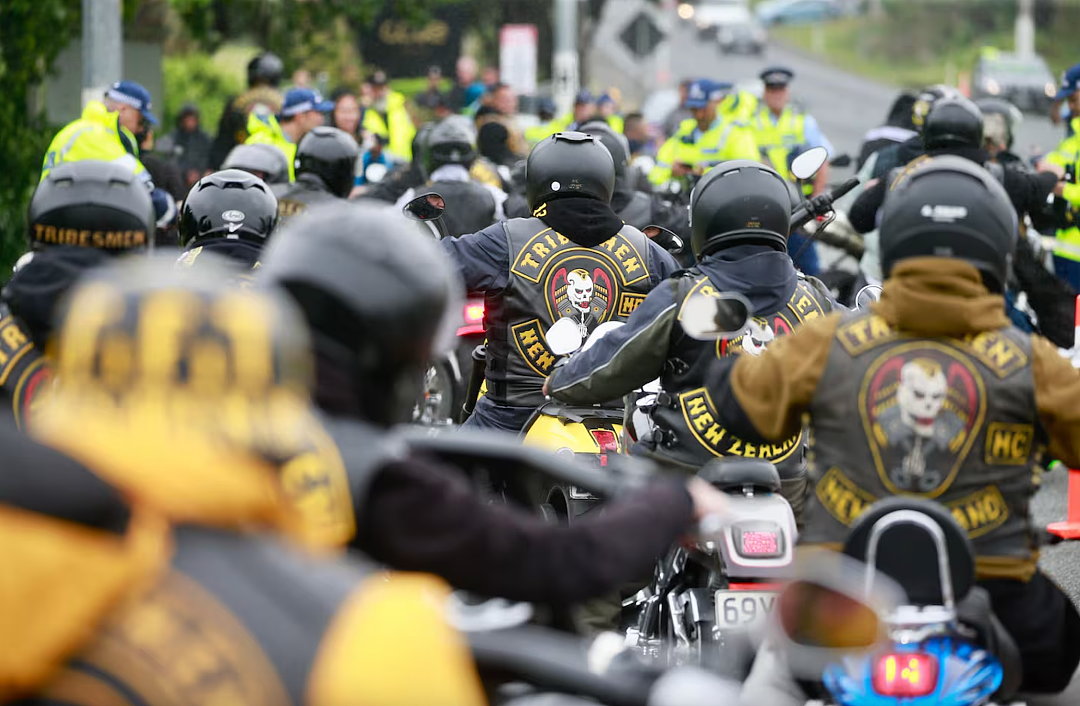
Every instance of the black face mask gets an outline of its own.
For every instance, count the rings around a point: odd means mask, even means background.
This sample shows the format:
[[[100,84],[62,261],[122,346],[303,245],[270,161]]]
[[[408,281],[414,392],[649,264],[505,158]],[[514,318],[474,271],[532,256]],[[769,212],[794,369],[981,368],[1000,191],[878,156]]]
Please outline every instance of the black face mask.
[[[624,225],[608,204],[592,198],[581,196],[570,196],[556,199],[543,204],[534,210],[534,216],[539,218],[546,224],[575,243],[587,247],[594,247],[614,237]]]
[[[645,140],[629,140],[629,148],[631,154],[637,153],[641,151],[645,145]]]

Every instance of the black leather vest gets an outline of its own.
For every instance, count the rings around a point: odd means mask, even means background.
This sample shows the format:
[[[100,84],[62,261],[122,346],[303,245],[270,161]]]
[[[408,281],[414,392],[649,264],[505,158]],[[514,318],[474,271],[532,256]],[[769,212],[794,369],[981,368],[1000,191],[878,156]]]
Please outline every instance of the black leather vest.
[[[510,266],[508,285],[499,295],[487,297],[486,324],[488,339],[488,362],[486,374],[490,398],[497,403],[521,407],[535,407],[543,403],[542,384],[556,361],[556,356],[548,350],[545,334],[558,319],[571,316],[587,333],[606,320],[625,321],[643,300],[652,287],[648,238],[636,228],[624,226],[616,236],[593,248],[581,246],[553,230],[537,217],[503,222],[508,245]]]
[[[275,185],[270,188],[278,198],[278,204],[279,228],[290,219],[315,205],[338,202],[340,199],[327,191],[319,185],[305,180],[301,180],[294,183]]]
[[[122,701],[157,706],[218,703],[239,706],[288,706],[305,703],[313,670],[326,634],[345,602],[372,573],[373,567],[352,559],[348,564],[311,560],[298,553],[283,550],[280,542],[267,538],[193,527],[177,529],[172,567],[151,590],[112,614],[100,628],[96,637],[44,692],[47,697],[63,696],[64,680],[71,682],[75,703],[91,703],[88,692],[129,694]]]
[[[1038,420],[1031,363],[1031,338],[1015,328],[988,331],[962,339],[919,339],[898,334],[877,314],[851,314],[841,322],[810,409],[812,429],[812,477],[815,487],[808,500],[803,541],[818,543],[842,542],[851,523],[875,500],[901,493],[933,499],[949,507],[954,517],[970,533],[978,556],[1034,562],[1029,501],[1036,488],[1034,466],[1046,438]]]
[[[17,320],[3,306],[0,310],[0,394],[4,399],[4,405],[12,411],[16,425],[22,430],[26,429],[32,414],[33,406],[48,387],[52,377],[52,372],[45,359]]]
[[[480,231],[494,223],[496,206],[494,197],[490,191],[477,182],[447,181],[428,182],[425,187],[417,189],[417,195],[437,193],[445,198],[445,208],[442,218],[451,236],[455,237]]]
[[[653,224],[651,199],[648,195],[642,192],[634,192],[630,200],[617,214],[625,223],[639,229]]]
[[[758,312],[746,333],[732,340],[711,342],[695,340],[686,335],[678,325],[674,326],[669,354],[661,379],[662,391],[651,414],[656,429],[647,449],[665,462],[696,469],[719,456],[739,456],[767,460],[777,465],[783,477],[792,477],[805,466],[806,431],[780,443],[756,445],[738,438],[715,422],[718,416],[714,402],[704,384],[710,361],[729,355],[759,355],[774,337],[787,334],[804,322],[828,313],[830,305],[808,282],[800,277],[791,296],[778,311]],[[676,287],[679,317],[684,301],[692,295],[714,296],[718,293],[707,276],[696,270],[690,270],[682,277],[670,280],[670,286]]]

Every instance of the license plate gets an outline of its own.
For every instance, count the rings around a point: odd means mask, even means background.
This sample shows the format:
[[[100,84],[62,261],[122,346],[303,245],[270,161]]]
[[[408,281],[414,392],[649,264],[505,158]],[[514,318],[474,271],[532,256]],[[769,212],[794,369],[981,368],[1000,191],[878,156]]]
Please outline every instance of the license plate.
[[[715,595],[715,613],[717,626],[726,627],[736,627],[749,625],[766,617],[773,608],[777,598],[777,592],[767,591],[718,590]]]

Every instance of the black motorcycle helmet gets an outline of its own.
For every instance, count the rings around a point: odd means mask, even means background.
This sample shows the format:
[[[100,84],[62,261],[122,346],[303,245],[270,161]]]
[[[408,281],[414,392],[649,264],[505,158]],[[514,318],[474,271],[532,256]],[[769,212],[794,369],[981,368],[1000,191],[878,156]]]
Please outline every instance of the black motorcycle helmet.
[[[251,174],[240,170],[225,170],[203,177],[193,186],[184,202],[179,221],[179,238],[181,247],[187,249],[209,241],[221,239],[246,242],[256,247],[262,247],[277,223],[277,200],[265,182]]]
[[[439,167],[454,164],[471,168],[477,157],[477,132],[471,121],[464,116],[452,115],[437,123],[427,136],[424,165],[426,172],[429,176]]]
[[[295,170],[297,178],[303,174],[311,174],[319,177],[331,192],[341,198],[347,197],[353,188],[359,148],[354,138],[344,131],[334,127],[315,127],[303,137],[297,146]]]
[[[945,154],[926,160],[897,180],[885,200],[879,234],[879,245],[883,275],[888,278],[894,265],[909,257],[950,257],[968,261],[982,273],[984,284],[993,292],[1002,293],[1008,274],[1010,260],[1018,238],[1018,224],[1016,212],[1005,190],[993,176],[970,160]]]
[[[290,220],[263,254],[260,277],[263,282],[284,287],[301,307],[311,328],[316,351],[317,403],[328,413],[360,418],[383,427],[409,420],[421,392],[430,359],[451,348],[456,330],[456,316],[460,316],[461,286],[449,262],[430,238],[425,238],[397,209],[365,203],[348,203],[307,211]]]
[[[34,251],[58,245],[100,249],[115,254],[151,249],[155,228],[155,211],[146,185],[127,167],[104,161],[85,160],[65,163],[53,168],[38,186],[30,202],[27,215],[29,246]]]
[[[940,99],[934,104],[926,118],[922,131],[924,147],[928,150],[958,147],[980,148],[983,143],[983,116],[978,107],[970,100],[961,96]]]
[[[961,95],[957,89],[943,84],[938,84],[923,89],[917,96],[912,108],[912,123],[916,130],[922,130],[926,118],[932,108],[939,100],[949,97],[956,97]]]
[[[251,173],[271,185],[288,183],[290,179],[288,159],[280,149],[269,144],[257,143],[236,145],[228,154],[222,165],[221,170],[238,169]]]
[[[614,162],[616,178],[625,175],[627,169],[630,151],[629,144],[624,135],[615,131],[605,122],[601,120],[593,120],[580,127],[581,132],[597,137],[612,156]]]
[[[562,132],[554,134],[537,144],[530,153],[526,165],[526,198],[529,209],[533,211],[548,200],[565,196],[586,196],[609,204],[614,189],[615,175],[615,165],[611,155],[597,137],[579,132]]]
[[[276,87],[280,84],[284,71],[283,61],[276,55],[270,52],[265,52],[253,58],[247,65],[247,78],[249,87],[261,84]]]
[[[1004,146],[1006,150],[1011,150],[1023,118],[1022,112],[1009,101],[998,98],[984,98],[975,102],[984,116],[984,140],[988,141],[992,139]]]
[[[692,246],[695,255],[699,260],[715,251],[737,245],[754,243],[768,245],[783,253],[787,249],[792,199],[786,182],[776,171],[758,162],[747,160],[733,160],[719,164],[701,179],[691,194],[689,208]]]

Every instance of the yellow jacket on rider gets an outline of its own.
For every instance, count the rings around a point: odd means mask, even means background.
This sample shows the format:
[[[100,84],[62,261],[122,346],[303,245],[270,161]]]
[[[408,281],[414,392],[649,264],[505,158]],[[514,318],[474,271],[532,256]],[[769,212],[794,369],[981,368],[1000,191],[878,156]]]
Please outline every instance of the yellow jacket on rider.
[[[81,117],[61,129],[53,139],[46,153],[43,164],[41,177],[43,181],[52,168],[62,163],[86,160],[115,162],[128,167],[137,175],[149,183],[149,174],[138,158],[138,148],[136,140],[132,133],[118,123],[118,113],[110,112],[102,101],[90,101],[83,111]]]

